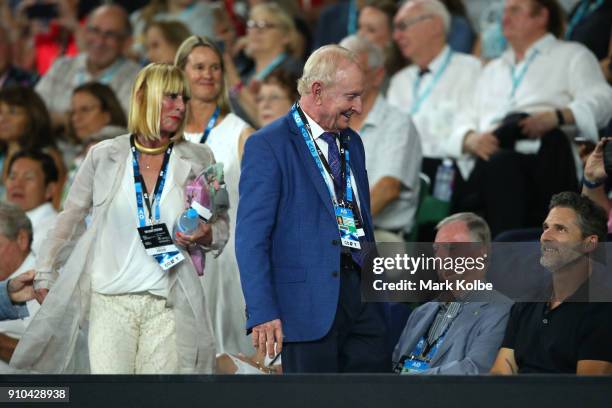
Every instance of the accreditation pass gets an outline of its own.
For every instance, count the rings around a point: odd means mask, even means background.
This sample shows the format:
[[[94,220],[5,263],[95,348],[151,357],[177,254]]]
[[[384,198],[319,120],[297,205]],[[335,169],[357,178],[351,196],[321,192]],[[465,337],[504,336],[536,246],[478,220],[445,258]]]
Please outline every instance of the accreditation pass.
[[[185,259],[183,255],[174,244],[168,230],[166,224],[162,223],[138,228],[138,232],[147,254],[154,257],[163,270],[167,270],[176,265]]]

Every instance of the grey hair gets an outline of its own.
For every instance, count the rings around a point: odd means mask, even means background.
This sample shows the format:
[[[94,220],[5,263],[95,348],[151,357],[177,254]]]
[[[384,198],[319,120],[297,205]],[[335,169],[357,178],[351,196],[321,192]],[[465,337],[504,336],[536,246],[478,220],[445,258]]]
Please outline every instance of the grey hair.
[[[20,231],[25,230],[28,235],[30,244],[33,236],[32,224],[25,212],[16,205],[4,202],[0,202],[0,234],[4,235],[8,240],[14,241],[16,240]]]
[[[440,230],[443,227],[451,223],[460,221],[465,222],[469,232],[473,239],[478,242],[489,245],[491,241],[491,234],[490,229],[486,221],[481,217],[471,212],[460,212],[447,217],[440,221],[436,226],[436,231]]]
[[[385,59],[383,50],[378,46],[365,38],[365,37],[354,34],[344,38],[339,45],[351,51],[358,56],[362,54],[367,54],[368,68],[376,69],[384,66]]]
[[[356,55],[351,51],[338,45],[333,44],[321,47],[312,53],[306,62],[304,67],[302,76],[298,81],[297,88],[301,97],[310,93],[310,88],[314,82],[320,82],[325,85],[329,85],[335,81],[337,72],[344,63],[348,62],[359,66],[359,62]]]
[[[441,1],[437,0],[408,0],[403,3],[403,5],[411,3],[417,5],[421,7],[424,14],[432,14],[436,16],[440,17],[443,23],[445,33],[448,34],[450,30],[451,16],[447,8]]]

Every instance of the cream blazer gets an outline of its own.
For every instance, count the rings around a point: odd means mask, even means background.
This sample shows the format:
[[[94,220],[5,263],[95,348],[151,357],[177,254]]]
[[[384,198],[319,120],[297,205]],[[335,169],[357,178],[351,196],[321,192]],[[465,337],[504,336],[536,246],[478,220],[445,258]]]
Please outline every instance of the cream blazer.
[[[64,209],[58,216],[55,227],[50,233],[42,248],[37,264],[35,288],[51,288],[41,308],[16,348],[10,363],[12,367],[39,373],[89,373],[89,363],[86,338],[90,304],[92,252],[95,246],[97,232],[106,219],[110,203],[120,187],[130,149],[129,134],[99,143],[91,148],[77,174],[66,200]],[[176,337],[180,373],[213,373],[215,360],[215,342],[201,284],[189,255],[185,252],[186,260],[170,270],[167,304],[175,311]],[[175,143],[173,154],[178,155],[173,172],[173,179],[166,188],[179,189],[183,198],[185,184],[196,177],[208,166],[215,162],[212,152],[207,146],[181,141]],[[202,249],[221,251],[228,239],[228,219],[224,215],[212,224],[213,240],[211,247]],[[92,209],[92,221],[89,228],[85,229],[85,218]]]

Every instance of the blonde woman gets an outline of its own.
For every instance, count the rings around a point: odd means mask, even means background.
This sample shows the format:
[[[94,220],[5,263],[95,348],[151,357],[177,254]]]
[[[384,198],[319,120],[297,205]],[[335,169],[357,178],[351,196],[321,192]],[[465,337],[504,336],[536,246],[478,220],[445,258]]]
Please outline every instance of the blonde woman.
[[[189,246],[204,250],[222,250],[228,237],[227,219],[222,217],[212,224],[201,224],[193,234],[174,236],[176,246],[167,246],[173,225],[184,209],[184,185],[215,161],[208,146],[195,146],[182,139],[189,85],[181,71],[171,65],[150,64],[139,73],[133,88],[128,127],[131,133],[98,144],[91,148],[77,174],[64,206],[38,260],[35,287],[38,300],[45,303],[16,349],[11,364],[16,367],[46,373],[88,372],[99,374],[209,373],[213,371],[215,352],[214,339],[202,291],[191,259],[183,248]],[[88,329],[88,347],[79,345],[79,332]],[[91,210],[92,222],[85,231],[84,219]]]
[[[224,164],[224,174],[230,201],[230,238],[227,248],[218,258],[207,259],[204,273],[203,284],[217,342],[218,352],[243,353],[249,355],[253,352],[250,340],[245,336],[245,321],[244,302],[234,250],[234,235],[238,196],[238,184],[240,176],[240,163],[245,141],[254,130],[230,110],[226,88],[224,63],[220,51],[209,39],[193,36],[183,43],[177,53],[175,65],[184,70],[192,92],[191,99],[188,104],[187,115],[184,135],[186,139],[192,142],[210,147],[218,161]]]

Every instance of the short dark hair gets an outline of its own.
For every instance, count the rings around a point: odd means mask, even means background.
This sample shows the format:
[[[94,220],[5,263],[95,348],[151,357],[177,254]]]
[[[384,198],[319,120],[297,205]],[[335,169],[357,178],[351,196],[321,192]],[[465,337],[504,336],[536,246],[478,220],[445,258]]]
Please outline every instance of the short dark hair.
[[[557,0],[532,0],[534,6],[533,9],[534,12],[538,12],[545,8],[548,12],[548,18],[547,31],[551,33],[558,38],[562,38],[564,32],[565,24],[565,13],[560,5]]]
[[[9,161],[8,170],[10,172],[14,163],[21,158],[31,159],[40,163],[45,177],[45,186],[52,182],[56,182],[59,180],[57,167],[54,160],[50,155],[39,150],[23,150],[15,153]]]
[[[607,226],[608,216],[603,208],[599,206],[589,198],[574,192],[568,191],[559,193],[553,196],[550,201],[549,210],[558,207],[569,208],[575,211],[579,227],[584,238],[585,236],[596,235],[600,242],[605,242],[607,237]]]

